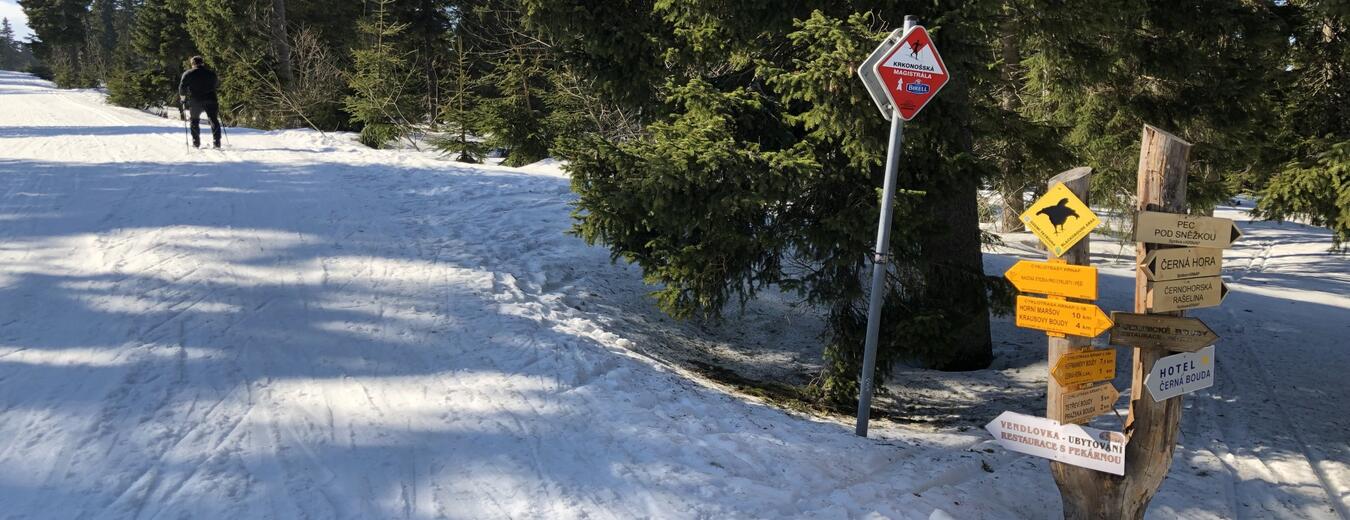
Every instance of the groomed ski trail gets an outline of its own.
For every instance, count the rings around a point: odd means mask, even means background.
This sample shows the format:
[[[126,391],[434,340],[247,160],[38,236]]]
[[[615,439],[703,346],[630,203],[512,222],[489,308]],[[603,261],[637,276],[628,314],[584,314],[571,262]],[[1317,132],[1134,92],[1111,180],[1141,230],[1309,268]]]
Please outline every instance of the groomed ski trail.
[[[653,518],[864,517],[926,518],[948,500],[942,493],[919,498],[908,492],[943,466],[971,457],[936,448],[855,438],[844,425],[804,420],[711,390],[635,354],[596,317],[566,304],[586,299],[588,278],[637,275],[566,233],[571,196],[566,179],[494,167],[466,168],[416,153],[378,152],[311,132],[230,131],[230,146],[218,153],[185,149],[181,123],[106,105],[96,92],[62,91],[26,76],[0,72],[0,448],[0,518]]]
[[[225,150],[188,150],[180,122],[108,106],[98,92],[58,90],[26,75],[0,72],[0,518],[353,518],[1044,518],[1059,515],[1058,496],[1043,460],[1002,451],[977,427],[918,431],[877,423],[872,440],[855,438],[850,424],[802,418],[723,393],[640,353],[646,349],[611,306],[645,290],[638,273],[568,235],[571,196],[566,178],[526,169],[467,167],[414,152],[376,151],[316,132],[230,129]],[[1223,307],[1193,312],[1220,333],[1217,385],[1189,397],[1173,468],[1148,518],[1341,518],[1350,501],[1350,463],[1344,367],[1350,366],[1350,259],[1325,255],[1327,232],[1301,226],[1250,222],[1244,210],[1219,211],[1238,220],[1249,237],[1225,254],[1225,275],[1234,290]],[[1044,388],[1044,336],[1002,325],[997,334],[1033,351],[1005,351],[1004,368],[960,375],[904,370],[905,383],[946,402],[969,403],[966,421],[1016,405],[1032,411],[1044,403],[1000,397],[1010,384]],[[1102,267],[1103,309],[1128,309],[1134,271],[1125,265]],[[989,254],[990,273],[1001,273],[1014,258]],[[1117,388],[1129,386],[1122,362]],[[1117,430],[1112,416],[1097,425]]]

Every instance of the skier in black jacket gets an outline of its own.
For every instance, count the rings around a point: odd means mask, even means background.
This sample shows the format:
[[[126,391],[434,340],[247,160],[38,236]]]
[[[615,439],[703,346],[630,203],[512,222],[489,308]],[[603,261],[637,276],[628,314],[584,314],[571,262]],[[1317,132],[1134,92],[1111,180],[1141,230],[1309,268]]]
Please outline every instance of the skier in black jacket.
[[[214,148],[220,148],[221,132],[217,94],[219,79],[215,72],[206,66],[202,56],[193,56],[191,60],[192,68],[183,74],[179,87],[180,100],[188,104],[190,113],[191,138],[194,147],[200,147],[200,137],[199,118],[202,112],[206,113],[211,125]]]

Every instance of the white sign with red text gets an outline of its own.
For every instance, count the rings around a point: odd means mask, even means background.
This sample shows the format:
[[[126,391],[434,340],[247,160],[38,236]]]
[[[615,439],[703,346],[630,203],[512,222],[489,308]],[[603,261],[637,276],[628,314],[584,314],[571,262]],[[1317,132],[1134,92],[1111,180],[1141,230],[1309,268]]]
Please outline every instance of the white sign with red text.
[[[1126,441],[1124,434],[1071,424],[1062,424],[1054,420],[1006,411],[986,426],[986,430],[990,432],[1001,446],[1008,450],[1049,459],[1072,465],[1117,475],[1124,475],[1124,465]]]

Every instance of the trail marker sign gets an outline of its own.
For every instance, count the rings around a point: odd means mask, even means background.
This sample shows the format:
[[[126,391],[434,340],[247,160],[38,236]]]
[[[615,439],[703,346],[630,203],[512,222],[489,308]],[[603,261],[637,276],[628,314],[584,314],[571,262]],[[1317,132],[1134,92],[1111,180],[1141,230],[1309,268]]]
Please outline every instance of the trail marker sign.
[[[985,427],[1001,446],[1005,449],[1117,475],[1124,475],[1126,437],[1119,432],[1107,431],[1071,424],[1063,424],[1050,419],[1005,411]]]
[[[1219,276],[1187,279],[1158,282],[1148,282],[1146,300],[1151,312],[1169,312],[1197,308],[1212,307],[1220,305],[1228,293],[1228,289]]]
[[[1182,248],[1158,249],[1149,252],[1139,267],[1149,281],[1164,281],[1194,278],[1220,276],[1222,269],[1222,250],[1213,248],[1184,247]]]
[[[1136,220],[1135,233],[1137,241],[1148,243],[1225,249],[1229,247],[1243,235],[1233,221],[1229,219],[1182,214],[1148,211],[1140,211]]]
[[[1157,348],[1182,352],[1194,352],[1218,342],[1219,336],[1198,318],[1116,312],[1111,312],[1111,318],[1114,323],[1109,340],[1109,344],[1142,348]]]
[[[1089,337],[1094,337],[1111,328],[1112,322],[1096,305],[1018,295],[1016,299],[1016,326],[1061,334]]]
[[[1100,224],[1100,219],[1070,190],[1060,183],[1049,189],[1047,193],[1030,206],[1020,217],[1026,228],[1038,237],[1055,256],[1063,256],[1072,246],[1085,237]]]
[[[1082,424],[1098,416],[1113,410],[1120,396],[1120,392],[1109,383],[1104,385],[1098,385],[1087,389],[1066,393],[1061,401],[1063,422],[1067,424]]]
[[[859,67],[857,72],[874,103],[882,113],[884,118],[889,121],[894,111],[882,80],[877,76],[876,65],[882,61],[901,40],[903,29],[897,29],[888,35]]]
[[[916,25],[904,32],[899,42],[891,48],[884,58],[872,66],[876,77],[880,79],[890,102],[903,121],[912,120],[933,98],[950,79],[949,73],[929,35],[923,26]]]
[[[1162,358],[1157,361],[1146,377],[1144,384],[1155,401],[1160,402],[1170,398],[1186,394],[1212,386],[1215,378],[1214,368],[1215,354],[1215,347],[1210,346],[1193,353],[1182,353]]]
[[[1116,365],[1116,349],[1090,349],[1075,351],[1061,356],[1051,371],[1051,375],[1061,386],[1070,387],[1091,383],[1110,380],[1114,378]]]
[[[1097,300],[1097,269],[1093,267],[1063,263],[1044,262],[1025,260],[1020,260],[1005,273],[1005,277],[1021,292],[1050,295],[1089,300]]]

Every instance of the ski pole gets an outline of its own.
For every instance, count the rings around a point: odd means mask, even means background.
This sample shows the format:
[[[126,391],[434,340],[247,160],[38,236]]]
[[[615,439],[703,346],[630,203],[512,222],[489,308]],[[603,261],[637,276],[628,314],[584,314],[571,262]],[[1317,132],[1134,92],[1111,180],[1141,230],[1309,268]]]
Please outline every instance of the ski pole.
[[[187,119],[184,113],[184,102],[181,94],[178,98],[178,102],[177,106],[181,120],[184,126],[185,136],[185,148],[190,149],[190,130]]]

